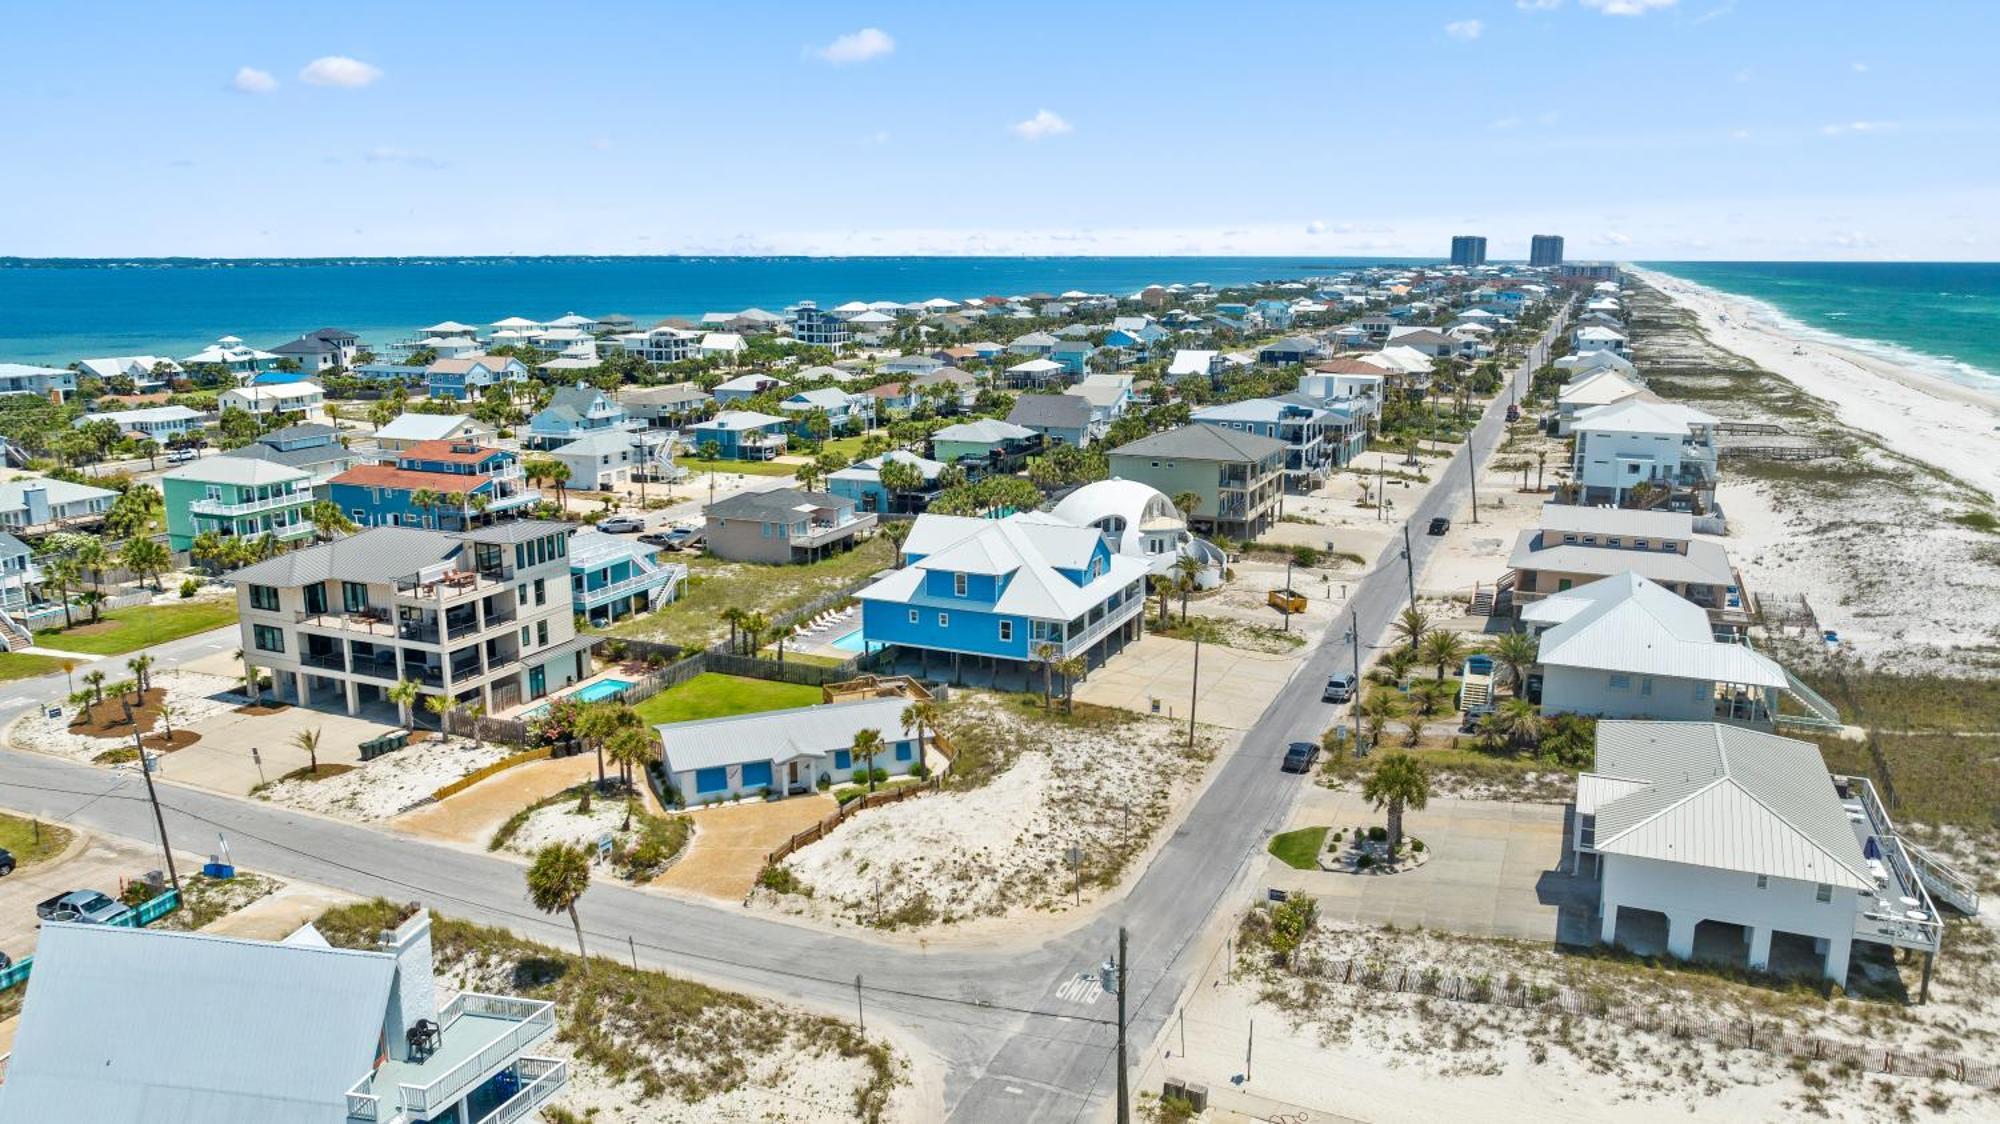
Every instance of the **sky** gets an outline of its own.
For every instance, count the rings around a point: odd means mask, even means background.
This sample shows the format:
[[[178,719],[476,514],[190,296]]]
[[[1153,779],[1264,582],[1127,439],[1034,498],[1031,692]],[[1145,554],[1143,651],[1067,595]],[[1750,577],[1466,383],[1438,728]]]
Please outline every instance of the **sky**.
[[[12,51],[0,73],[0,255],[121,257],[481,254],[1083,254],[1444,255],[1452,233],[1486,234],[1492,258],[1524,257],[1531,233],[1564,234],[1569,258],[2000,260],[2000,100],[1989,87],[2000,5],[1692,0],[1531,0],[1292,3],[755,4],[730,9],[643,3],[38,3],[4,0]]]

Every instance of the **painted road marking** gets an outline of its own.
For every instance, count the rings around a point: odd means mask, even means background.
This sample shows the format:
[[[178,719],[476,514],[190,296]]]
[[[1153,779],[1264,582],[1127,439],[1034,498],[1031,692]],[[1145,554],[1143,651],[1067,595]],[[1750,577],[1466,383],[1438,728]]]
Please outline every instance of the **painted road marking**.
[[[1006,1094],[1011,1095],[1020,1096],[1024,1094],[1024,1090],[1020,1087],[1008,1086],[1003,1089]]]
[[[1065,980],[1056,988],[1055,995],[1059,999],[1084,1005],[1092,1005],[1104,994],[1097,975],[1093,972],[1081,972]]]

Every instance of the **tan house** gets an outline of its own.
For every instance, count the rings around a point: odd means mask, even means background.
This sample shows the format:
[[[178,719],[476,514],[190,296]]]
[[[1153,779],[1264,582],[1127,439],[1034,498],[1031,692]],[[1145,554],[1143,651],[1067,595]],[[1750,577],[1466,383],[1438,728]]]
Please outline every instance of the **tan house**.
[[[856,512],[854,499],[793,488],[783,488],[741,493],[706,506],[706,552],[724,560],[778,564],[813,562],[853,547],[859,536],[875,527],[877,515]]]
[[[1252,540],[1271,526],[1279,513],[1288,445],[1279,439],[1207,425],[1197,424],[1150,435],[1109,452],[1110,476],[1146,484],[1171,498],[1190,492],[1197,501],[1187,520],[1190,528],[1208,534],[1222,534],[1240,540]]]
[[[1749,601],[1740,575],[1720,542],[1694,532],[1694,517],[1685,513],[1547,504],[1538,527],[1521,532],[1509,559],[1510,574],[1500,582],[1500,597],[1510,599],[1514,609],[1619,573],[1632,572],[1704,609],[1718,631],[1738,632],[1749,624]]]

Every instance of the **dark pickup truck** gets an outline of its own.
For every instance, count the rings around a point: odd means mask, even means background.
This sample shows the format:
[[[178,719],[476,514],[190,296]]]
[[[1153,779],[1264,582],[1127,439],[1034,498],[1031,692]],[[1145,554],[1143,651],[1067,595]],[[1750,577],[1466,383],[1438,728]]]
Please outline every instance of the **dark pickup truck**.
[[[99,892],[88,890],[73,890],[40,902],[35,909],[40,920],[86,924],[109,924],[120,920],[131,911],[119,901]]]

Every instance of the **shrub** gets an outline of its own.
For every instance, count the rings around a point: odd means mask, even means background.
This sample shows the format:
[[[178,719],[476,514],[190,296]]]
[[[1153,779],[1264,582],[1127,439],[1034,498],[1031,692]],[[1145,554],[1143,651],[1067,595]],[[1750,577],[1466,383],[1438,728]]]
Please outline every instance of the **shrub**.
[[[816,784],[817,790],[823,793],[826,792],[831,788],[832,782],[829,774],[821,773],[818,778]]]
[[[868,771],[868,779],[877,785],[887,782],[889,775],[887,769],[879,767]]]
[[[1388,833],[1386,827],[1382,826],[1373,826],[1368,829],[1368,837],[1371,842],[1386,842],[1388,838]]]
[[[845,786],[835,790],[833,794],[838,804],[843,806],[852,801],[860,798],[865,795],[865,790],[859,787],[851,786]]]
[[[774,863],[767,863],[760,872],[757,879],[757,886],[782,894],[798,894],[807,897],[811,897],[811,889],[798,879],[795,873],[787,867]]]
[[[1321,553],[1318,549],[1307,545],[1296,545],[1290,548],[1290,553],[1295,564],[1300,567],[1309,568],[1316,566],[1320,561]]]
[[[772,790],[770,786],[762,786],[757,791],[758,797],[763,800],[769,800],[772,794]]]
[[[1413,852],[1420,853],[1426,851],[1426,846],[1422,840],[1413,838],[1410,845]]]
[[[642,814],[639,818],[639,839],[629,849],[621,848],[613,855],[625,877],[637,881],[649,879],[659,874],[685,847],[692,832],[692,826],[685,817],[662,817]]]
[[[1364,852],[1356,859],[1356,865],[1358,869],[1366,869],[1370,868],[1375,864],[1372,855]]]
[[[921,780],[929,776],[929,771],[926,765],[923,761],[917,761],[909,768],[908,775]]]
[[[183,599],[189,599],[195,596],[200,587],[199,582],[191,577],[186,579],[179,585],[178,592],[179,597]]]

